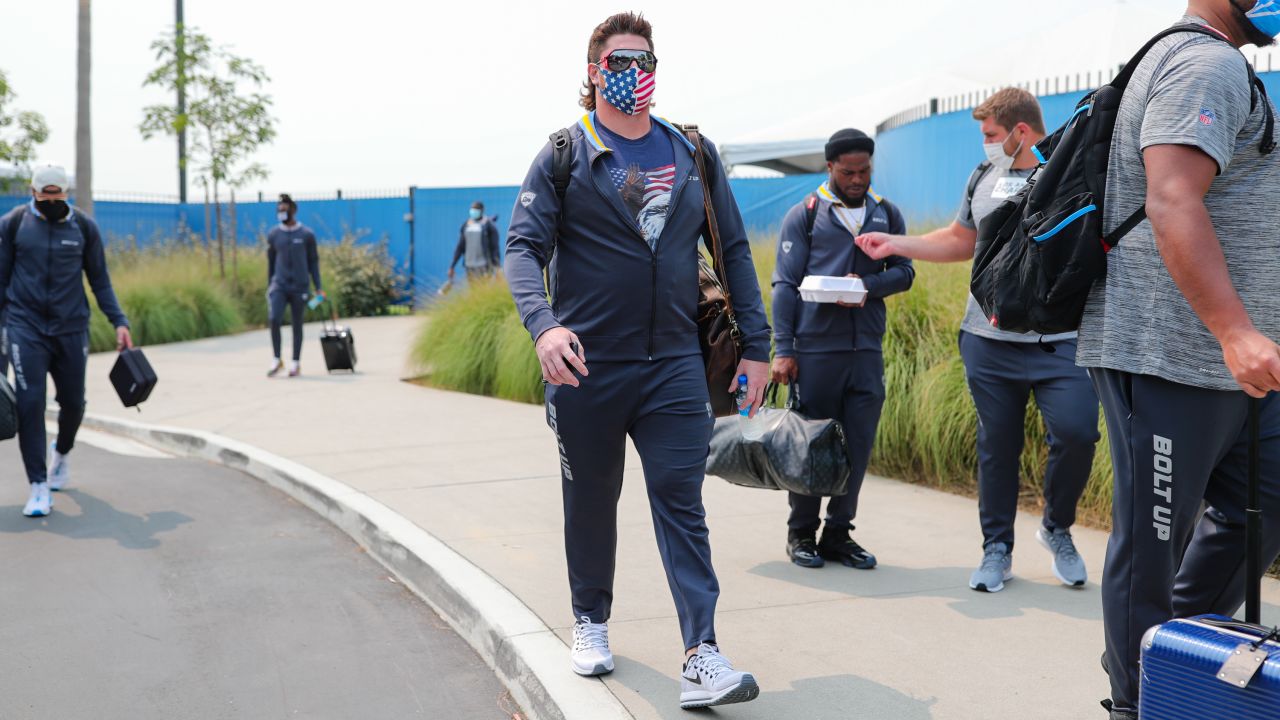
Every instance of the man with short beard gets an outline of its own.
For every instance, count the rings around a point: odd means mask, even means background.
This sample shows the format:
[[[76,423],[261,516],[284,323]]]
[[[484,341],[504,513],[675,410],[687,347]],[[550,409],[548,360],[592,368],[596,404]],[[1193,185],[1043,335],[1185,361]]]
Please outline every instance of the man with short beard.
[[[1081,322],[1078,362],[1089,368],[1107,419],[1115,474],[1113,522],[1102,586],[1107,665],[1112,697],[1105,703],[1113,720],[1133,720],[1138,717],[1141,640],[1150,628],[1173,618],[1208,613],[1232,615],[1242,604],[1247,584],[1259,579],[1245,576],[1245,523],[1249,396],[1260,398],[1280,389],[1280,223],[1266,196],[1280,181],[1280,155],[1265,141],[1271,103],[1252,86],[1246,60],[1236,48],[1247,44],[1270,45],[1280,30],[1280,4],[1273,0],[1193,0],[1181,22],[1207,26],[1215,36],[1178,32],[1159,41],[1136,67],[1117,113],[1108,170],[1103,233],[1109,233],[1144,203],[1147,217],[1109,253],[1106,279],[1095,284]],[[1280,552],[1280,404],[1273,394],[1260,402],[1264,569]]]
[[[68,459],[84,414],[90,311],[84,288],[86,277],[100,308],[115,329],[118,350],[133,347],[128,321],[117,300],[107,270],[102,239],[95,221],[68,204],[69,183],[66,170],[55,165],[38,168],[31,182],[33,200],[0,218],[0,316],[5,317],[9,358],[14,368],[20,448],[31,493],[22,513],[29,517],[48,516],[52,507],[51,490],[62,490],[69,481]],[[46,448],[45,420],[47,376],[52,375],[59,407],[57,440]]]
[[[870,190],[875,141],[856,128],[836,131],[825,147],[829,177],[813,194],[790,210],[782,224],[773,283],[773,320],[776,348],[771,377],[775,382],[794,385],[807,416],[841,421],[851,465],[847,494],[828,498],[825,525],[820,518],[821,498],[789,493],[787,553],[792,562],[803,567],[820,568],[829,560],[855,569],[874,569],[877,558],[850,537],[860,492],[885,398],[882,340],[886,325],[885,297],[910,289],[915,275],[910,259],[894,255],[875,261],[853,243],[862,230],[903,234],[907,225],[898,207]],[[860,277],[868,294],[860,305],[801,302],[798,287],[808,275]]]
[[[702,239],[708,237],[704,185],[719,223],[725,266],[717,269],[730,289],[743,344],[743,358],[734,376],[747,375],[746,406],[754,416],[768,378],[769,330],[745,230],[721,160],[712,143],[702,140],[707,172],[700,173],[694,161],[698,148],[678,127],[650,113],[657,66],[650,22],[632,13],[618,13],[596,27],[588,43],[586,84],[580,102],[589,112],[560,139],[568,153],[568,186],[557,190],[554,146],[548,143],[535,160],[521,188],[509,229],[505,271],[518,311],[535,344],[546,386],[547,422],[557,437],[561,463],[566,555],[574,619],[571,670],[583,676],[603,675],[615,669],[606,628],[612,607],[619,503],[628,435],[642,461],[656,539],[678,615],[684,653],[680,677],[680,706],[694,708],[750,701],[760,694],[753,675],[735,669],[721,652],[714,623],[719,587],[713,566],[701,490],[714,419],[695,315],[699,292],[698,255]],[[542,276],[550,265],[551,302]]]

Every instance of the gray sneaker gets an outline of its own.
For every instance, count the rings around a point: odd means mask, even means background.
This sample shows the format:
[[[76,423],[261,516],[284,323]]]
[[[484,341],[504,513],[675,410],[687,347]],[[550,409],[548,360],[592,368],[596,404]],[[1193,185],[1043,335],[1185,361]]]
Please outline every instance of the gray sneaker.
[[[1038,529],[1036,536],[1041,545],[1051,552],[1054,556],[1052,567],[1054,575],[1065,585],[1073,587],[1081,587],[1087,583],[1087,572],[1084,560],[1075,547],[1070,531],[1066,529],[1055,529],[1051,531],[1042,526]]]
[[[1012,556],[1006,544],[997,542],[984,546],[984,555],[980,566],[972,574],[968,585],[973,589],[982,592],[1000,592],[1004,587],[1004,583],[1012,578]]]

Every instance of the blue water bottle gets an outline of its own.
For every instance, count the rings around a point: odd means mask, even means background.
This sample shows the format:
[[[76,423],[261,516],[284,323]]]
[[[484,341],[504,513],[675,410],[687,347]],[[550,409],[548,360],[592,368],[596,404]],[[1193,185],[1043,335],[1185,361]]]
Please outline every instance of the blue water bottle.
[[[763,416],[758,407],[754,418],[750,417],[751,406],[748,397],[748,377],[744,374],[738,377],[738,388],[735,396],[739,412],[739,426],[743,439],[750,441],[759,440],[764,434]]]

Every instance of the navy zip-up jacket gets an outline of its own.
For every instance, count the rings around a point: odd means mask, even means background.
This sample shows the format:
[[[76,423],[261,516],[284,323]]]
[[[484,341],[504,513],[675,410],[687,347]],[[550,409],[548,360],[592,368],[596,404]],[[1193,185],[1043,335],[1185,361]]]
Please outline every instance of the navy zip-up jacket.
[[[309,293],[312,281],[317,292],[322,291],[322,286],[316,237],[311,230],[299,222],[292,227],[279,224],[268,233],[268,257],[269,291],[278,291],[297,294]]]
[[[14,209],[0,219],[0,278],[0,314],[6,317],[6,322],[47,336],[86,332],[89,328],[90,310],[83,279],[87,277],[99,307],[114,327],[128,327],[128,322],[112,288],[99,229],[94,220],[72,206],[66,218],[58,222],[47,221],[32,202]],[[85,229],[83,235],[75,217],[78,213]],[[15,239],[11,246],[6,240],[11,236]]]
[[[698,246],[706,228],[702,189],[694,161],[692,144],[666,120],[651,118],[674,136],[676,173],[667,220],[652,250],[611,179],[604,155],[611,152],[600,139],[592,112],[571,129],[572,176],[562,206],[553,187],[553,151],[549,142],[537,156],[522,186],[509,227],[505,266],[507,279],[523,322],[535,340],[548,330],[564,325],[579,336],[590,361],[643,361],[701,354],[695,316],[698,297]],[[744,227],[718,154],[710,141],[705,142],[712,199],[720,230],[727,277],[744,343],[744,358],[768,362],[770,333]],[[555,253],[551,275],[553,306],[548,301],[542,273]]]
[[[806,200],[792,208],[784,219],[777,251],[777,262],[772,281],[776,355],[789,358],[798,352],[881,351],[886,325],[885,297],[908,290],[912,285],[915,273],[911,260],[897,256],[875,261],[856,247],[853,235],[837,217],[833,205],[838,202],[825,183],[817,192],[818,201],[811,242],[806,229]],[[845,276],[850,273],[859,275],[868,289],[868,300],[862,308],[846,308],[834,304],[803,302],[797,289],[806,275]],[[904,217],[895,205],[869,191],[861,231],[900,235],[906,232]]]

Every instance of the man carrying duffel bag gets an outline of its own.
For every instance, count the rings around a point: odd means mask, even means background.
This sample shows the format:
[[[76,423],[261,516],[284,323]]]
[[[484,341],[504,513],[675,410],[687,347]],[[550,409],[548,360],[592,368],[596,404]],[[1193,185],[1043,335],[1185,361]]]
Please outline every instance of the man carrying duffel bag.
[[[67,458],[84,415],[90,309],[84,290],[86,277],[101,309],[116,329],[118,349],[133,347],[128,322],[117,300],[108,274],[102,240],[96,222],[67,203],[69,179],[64,168],[48,166],[37,169],[31,182],[33,199],[0,218],[0,312],[4,313],[10,361],[14,369],[20,447],[31,493],[22,513],[32,518],[49,515],[52,503],[51,490],[61,490],[70,479]],[[46,447],[45,417],[47,377],[52,375],[59,409],[57,441]]]
[[[858,497],[874,441],[885,395],[881,346],[886,320],[884,297],[910,289],[915,275],[910,259],[894,256],[874,261],[853,243],[862,230],[904,234],[906,223],[897,207],[870,190],[874,141],[859,130],[845,129],[834,134],[824,148],[830,177],[809,198],[792,208],[783,222],[773,279],[776,356],[772,368],[773,381],[786,384],[798,378],[803,382],[802,403],[811,418],[836,419],[843,423],[851,465],[847,494],[829,498],[821,541],[817,541],[822,498],[790,493],[787,551],[792,563],[815,569],[831,560],[853,568],[871,569],[877,559],[851,538]],[[868,292],[860,306],[802,302],[798,289],[806,276],[860,277]]]

